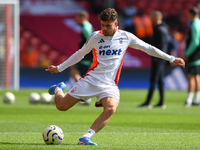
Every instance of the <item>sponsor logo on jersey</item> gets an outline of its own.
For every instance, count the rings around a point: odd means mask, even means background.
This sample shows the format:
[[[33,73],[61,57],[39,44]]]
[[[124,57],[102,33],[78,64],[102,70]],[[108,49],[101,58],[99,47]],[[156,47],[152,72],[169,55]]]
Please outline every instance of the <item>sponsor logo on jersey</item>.
[[[121,55],[122,50],[121,49],[117,50],[112,50],[108,49],[110,50],[99,50],[99,55],[104,55],[102,56],[107,55]]]
[[[106,45],[104,46],[100,46],[99,49],[111,48],[110,47],[110,45]]]
[[[104,43],[105,42],[102,38],[98,43],[101,44],[99,43]]]

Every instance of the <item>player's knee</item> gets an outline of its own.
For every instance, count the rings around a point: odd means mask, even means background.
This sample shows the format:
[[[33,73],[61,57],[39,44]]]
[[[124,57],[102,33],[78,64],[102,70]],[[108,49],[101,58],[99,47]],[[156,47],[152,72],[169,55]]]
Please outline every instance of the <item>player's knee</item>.
[[[57,104],[56,107],[57,109],[61,111],[65,111],[68,110],[65,106],[61,104]]]
[[[63,106],[59,105],[56,105],[57,109],[61,111],[65,111],[64,110]]]
[[[116,109],[116,107],[106,107],[108,108],[104,108],[106,109],[104,110],[107,114],[111,115],[115,113]]]

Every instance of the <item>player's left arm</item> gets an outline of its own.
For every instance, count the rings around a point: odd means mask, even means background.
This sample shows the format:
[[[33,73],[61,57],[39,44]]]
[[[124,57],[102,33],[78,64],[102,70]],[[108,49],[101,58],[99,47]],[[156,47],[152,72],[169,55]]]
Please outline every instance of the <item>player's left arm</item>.
[[[173,63],[173,64],[181,66],[184,68],[185,68],[185,61],[181,58],[175,58],[174,62]]]
[[[170,55],[169,55],[165,53],[153,46],[148,44],[136,37],[132,34],[129,35],[130,40],[130,44],[129,46],[133,48],[141,50],[152,56],[167,60],[168,61],[171,63],[176,64],[174,65],[179,65],[183,67],[185,67],[185,61],[181,58],[175,58],[174,56]]]

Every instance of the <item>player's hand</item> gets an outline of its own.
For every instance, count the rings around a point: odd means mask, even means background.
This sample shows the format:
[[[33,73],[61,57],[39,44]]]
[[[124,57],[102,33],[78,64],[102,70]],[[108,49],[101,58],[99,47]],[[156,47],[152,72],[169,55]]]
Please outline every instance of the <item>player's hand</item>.
[[[49,65],[51,66],[47,66],[49,67],[45,70],[48,71],[53,74],[56,73],[58,73],[59,72],[56,66],[53,65]]]
[[[173,64],[181,66],[184,68],[185,68],[185,61],[181,58],[175,58],[174,62],[173,63]]]

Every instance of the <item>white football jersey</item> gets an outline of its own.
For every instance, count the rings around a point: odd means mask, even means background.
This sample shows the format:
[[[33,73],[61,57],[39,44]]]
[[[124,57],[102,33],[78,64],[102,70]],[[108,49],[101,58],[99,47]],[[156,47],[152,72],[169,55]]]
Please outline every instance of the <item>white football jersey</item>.
[[[84,46],[75,53],[67,60],[57,67],[60,72],[72,65],[73,65],[79,61],[88,53],[92,50],[93,50],[93,62],[91,65],[91,67],[86,74],[95,78],[108,85],[117,85],[121,71],[124,57],[127,49],[129,47],[136,49],[141,50],[149,54],[149,55],[164,59],[173,62],[175,58],[174,56],[171,56],[148,44],[144,42],[131,33],[128,32],[123,30],[117,30],[113,36],[104,36],[102,32],[103,31],[97,31],[92,34],[88,39]]]

